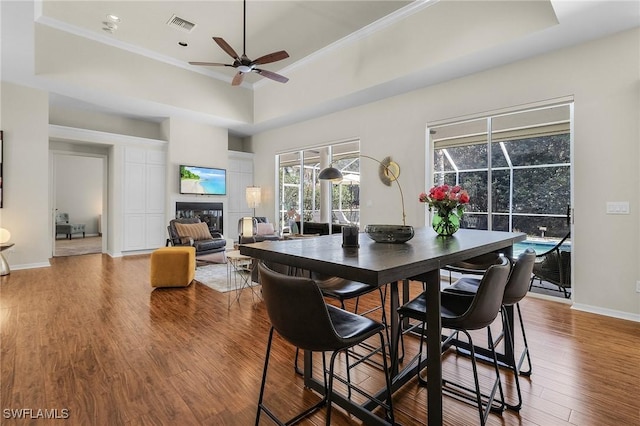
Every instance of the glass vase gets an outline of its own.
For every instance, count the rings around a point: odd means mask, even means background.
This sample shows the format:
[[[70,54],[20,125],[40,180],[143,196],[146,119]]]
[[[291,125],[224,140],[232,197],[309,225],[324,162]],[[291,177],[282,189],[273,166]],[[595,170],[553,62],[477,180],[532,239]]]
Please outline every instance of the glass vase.
[[[445,236],[450,236],[454,234],[460,227],[460,218],[452,211],[443,211],[439,210],[435,212],[432,221],[432,226],[434,230],[438,235]]]

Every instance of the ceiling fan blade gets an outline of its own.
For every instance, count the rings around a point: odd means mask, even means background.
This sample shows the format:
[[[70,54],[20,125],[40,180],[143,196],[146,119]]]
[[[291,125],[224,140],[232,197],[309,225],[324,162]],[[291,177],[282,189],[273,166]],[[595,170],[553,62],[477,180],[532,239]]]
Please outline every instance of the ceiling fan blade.
[[[288,78],[273,72],[266,70],[259,69],[255,68],[254,71],[255,72],[262,76],[282,83],[286,83],[289,79]]]
[[[244,78],[244,73],[239,71],[234,77],[232,81],[232,86],[236,86],[241,84]]]
[[[219,37],[213,37],[213,40],[228,54],[234,59],[239,61],[240,60],[239,56],[234,50],[223,38]]]
[[[289,55],[286,51],[282,50],[283,51],[274,52],[260,57],[253,61],[251,62],[254,64],[265,64],[274,62],[279,61],[285,59],[289,57]]]
[[[206,62],[202,62],[192,61],[188,63],[192,65],[211,66],[224,66],[233,67],[233,65],[229,64],[220,63]]]

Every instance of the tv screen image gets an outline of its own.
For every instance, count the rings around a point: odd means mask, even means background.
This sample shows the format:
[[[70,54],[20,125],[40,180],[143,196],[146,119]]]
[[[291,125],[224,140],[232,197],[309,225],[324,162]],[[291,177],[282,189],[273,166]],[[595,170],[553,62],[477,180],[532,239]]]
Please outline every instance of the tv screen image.
[[[180,165],[180,194],[226,195],[226,169],[201,167]]]

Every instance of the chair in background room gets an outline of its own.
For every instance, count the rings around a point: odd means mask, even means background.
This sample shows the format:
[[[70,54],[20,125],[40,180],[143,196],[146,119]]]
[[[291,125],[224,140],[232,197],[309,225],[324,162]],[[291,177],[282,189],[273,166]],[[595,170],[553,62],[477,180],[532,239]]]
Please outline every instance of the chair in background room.
[[[522,403],[522,399],[519,380],[519,374],[529,376],[532,371],[532,367],[527,339],[519,303],[526,295],[529,289],[531,273],[536,259],[536,255],[534,250],[527,248],[518,258],[513,265],[503,296],[501,314],[503,329],[496,342],[505,337],[506,343],[512,347],[509,353],[513,355],[510,361],[516,386],[518,400],[517,404],[511,404],[505,403],[508,408],[515,410],[520,410]],[[515,346],[511,336],[513,336],[508,316],[505,308],[515,306],[518,316],[523,339],[524,347],[516,363],[515,352]],[[442,292],[449,292],[475,295],[478,289],[481,279],[474,277],[461,277],[454,285],[445,288]],[[528,370],[520,371],[526,357],[528,365]]]
[[[85,238],[85,224],[74,224],[69,222],[69,213],[56,213],[56,236],[59,234],[64,234],[67,239],[72,239],[72,235],[78,233],[82,233],[83,238]]]
[[[490,412],[495,411],[502,412],[504,408],[504,398],[495,348],[495,342],[492,337],[490,326],[498,315],[501,305],[511,266],[506,258],[502,258],[502,264],[490,266],[484,274],[474,295],[449,292],[441,292],[441,310],[440,314],[443,328],[454,330],[452,334],[443,342],[443,348],[448,348],[460,332],[466,335],[471,354],[471,360],[474,378],[475,389],[471,389],[459,384],[443,379],[443,389],[455,397],[472,401],[477,405],[481,424],[484,425]],[[469,331],[483,329],[487,329],[494,370],[496,375],[489,395],[482,394],[479,382],[473,341]],[[400,317],[398,324],[402,324],[405,317],[421,322],[422,328],[418,357],[418,365],[421,361],[426,323],[426,292],[422,292],[419,296],[397,309]],[[500,396],[499,407],[493,407],[497,390]],[[425,383],[418,371],[418,378],[421,384]]]
[[[571,288],[571,252],[562,247],[565,242],[570,236],[569,232],[564,238],[551,249],[539,255],[538,253],[536,262],[533,268],[533,274],[530,281],[530,288],[532,287],[535,279],[538,279],[541,284],[543,280],[550,283],[558,287],[559,291],[563,292],[565,298],[569,298],[572,294],[566,290]]]
[[[260,262],[259,271],[265,306],[271,323],[260,390],[255,425],[259,424],[260,416],[263,411],[273,420],[279,424],[293,424],[327,404],[326,425],[331,425],[331,415],[333,387],[334,378],[382,407],[391,423],[394,423],[392,401],[391,384],[384,351],[384,325],[369,318],[351,313],[326,303],[316,283],[308,278],[285,275],[272,271]],[[324,386],[326,390],[322,399],[314,405],[286,422],[282,422],[264,403],[264,394],[274,331],[289,343],[305,351],[322,352]],[[374,397],[345,379],[334,374],[335,358],[340,353],[376,335],[379,337],[382,346],[386,387],[386,402]],[[326,366],[324,352],[331,352],[328,372]]]

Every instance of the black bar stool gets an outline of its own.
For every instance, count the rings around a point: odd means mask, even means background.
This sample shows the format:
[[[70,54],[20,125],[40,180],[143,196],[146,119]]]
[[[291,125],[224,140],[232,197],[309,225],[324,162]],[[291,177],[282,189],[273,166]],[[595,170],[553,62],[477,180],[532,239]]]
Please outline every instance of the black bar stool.
[[[293,424],[327,404],[326,425],[331,423],[331,404],[334,377],[345,383],[347,387],[370,399],[383,408],[390,423],[394,423],[391,386],[384,342],[384,325],[367,317],[357,315],[331,305],[327,305],[315,281],[308,278],[290,276],[274,272],[260,262],[259,267],[260,281],[262,285],[263,298],[271,324],[260,391],[256,421],[257,426],[263,410],[278,425]],[[263,402],[273,335],[275,330],[288,342],[301,350],[331,353],[328,373],[325,366],[323,353],[323,375],[326,391],[322,400],[286,422],[282,422]],[[386,401],[378,399],[340,377],[334,375],[334,366],[337,355],[377,334],[380,338],[386,386]]]
[[[501,317],[503,326],[503,330],[498,339],[498,343],[504,336],[509,336],[506,340],[513,350],[509,351],[513,356],[510,363],[511,363],[515,379],[518,400],[517,404],[511,404],[505,403],[507,407],[514,410],[519,410],[522,405],[522,399],[519,380],[519,374],[529,376],[532,371],[532,367],[527,339],[519,303],[526,295],[529,289],[530,279],[535,262],[536,254],[532,249],[528,248],[518,258],[513,267],[507,283],[503,297],[501,311]],[[510,306],[515,306],[518,316],[524,343],[524,348],[516,363],[514,352],[514,345],[507,315],[504,308]],[[463,294],[475,294],[480,284],[480,279],[473,277],[462,277],[452,285],[444,289],[443,292]],[[525,357],[528,364],[528,370],[522,372],[521,370]]]
[[[501,306],[505,287],[509,276],[510,266],[507,259],[503,257],[502,264],[489,266],[481,280],[475,295],[450,293],[442,292],[441,297],[441,319],[443,328],[454,330],[451,336],[442,343],[445,347],[460,331],[467,336],[471,352],[471,359],[474,376],[475,389],[470,389],[451,381],[443,380],[443,389],[455,397],[470,400],[477,404],[481,425],[484,425],[490,411],[502,412],[504,408],[504,398],[495,348],[489,327],[497,316]],[[479,383],[473,341],[468,331],[482,329],[487,328],[489,335],[489,343],[493,358],[493,363],[496,376],[489,395],[482,394]],[[421,322],[422,329],[418,361],[420,365],[426,322],[426,291],[398,309],[401,325],[404,318],[410,318]],[[492,407],[497,390],[500,398],[498,407]],[[446,385],[452,386],[456,389],[447,388]],[[418,371],[418,378],[423,382]],[[483,397],[487,402],[483,403]]]

